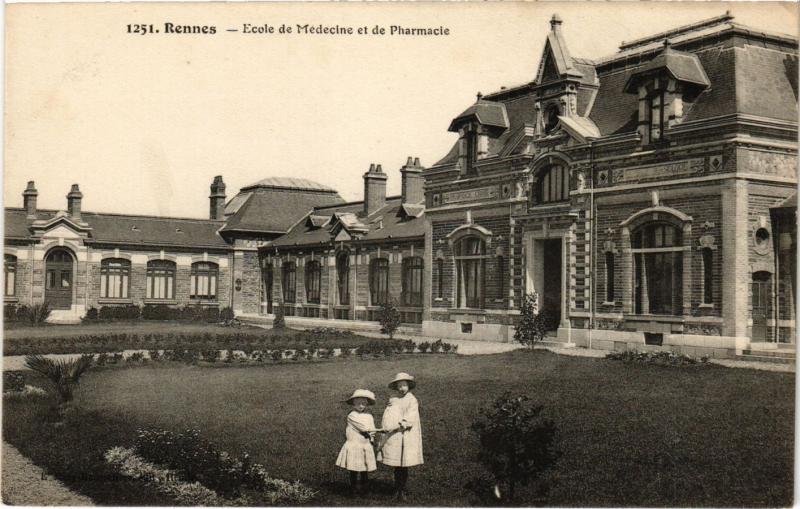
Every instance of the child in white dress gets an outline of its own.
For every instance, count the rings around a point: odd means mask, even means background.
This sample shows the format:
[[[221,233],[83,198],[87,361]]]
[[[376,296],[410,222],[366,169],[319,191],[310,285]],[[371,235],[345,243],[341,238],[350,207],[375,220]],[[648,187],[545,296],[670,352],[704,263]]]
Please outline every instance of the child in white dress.
[[[368,473],[377,469],[375,454],[372,444],[375,434],[379,430],[375,428],[373,416],[365,411],[367,406],[375,404],[375,396],[371,391],[363,389],[357,389],[347,401],[353,406],[353,410],[347,415],[346,442],[342,447],[337,458],[336,465],[349,471],[351,490],[355,493],[363,492],[368,482]]]
[[[378,452],[384,465],[394,467],[394,475],[396,496],[399,501],[405,501],[409,467],[417,466],[423,464],[421,423],[418,402],[415,396],[410,392],[416,385],[413,376],[406,373],[398,373],[388,387],[398,392],[398,397],[391,397],[382,417],[382,428],[386,431]]]

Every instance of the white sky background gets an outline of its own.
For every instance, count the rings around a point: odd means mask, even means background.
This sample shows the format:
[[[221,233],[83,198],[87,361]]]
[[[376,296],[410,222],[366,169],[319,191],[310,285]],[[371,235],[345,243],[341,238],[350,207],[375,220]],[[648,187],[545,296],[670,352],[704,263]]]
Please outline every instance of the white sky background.
[[[577,57],[598,58],[615,52],[620,43],[731,11],[739,23],[774,32],[797,34],[798,6],[793,3],[571,3],[539,2],[535,3],[359,4],[81,4],[11,5],[6,7],[6,68],[4,205],[21,206],[26,181],[35,179],[41,208],[66,208],[66,195],[72,183],[79,183],[84,196],[83,210],[206,218],[210,183],[215,175],[223,175],[230,199],[241,187],[269,176],[294,176],[308,178],[336,188],[346,200],[361,200],[363,191],[362,175],[372,162],[381,163],[389,175],[388,195],[400,194],[399,169],[409,155],[418,156],[426,167],[445,155],[456,139],[447,129],[450,120],[475,101],[476,91],[488,92],[533,80],[553,13],[559,13],[570,52]],[[241,23],[374,25],[445,26],[452,30],[449,37],[295,36],[228,34],[224,28],[241,28]],[[181,24],[214,24],[217,35],[163,35],[165,20]],[[125,34],[127,23],[154,23],[163,33],[143,36]]]

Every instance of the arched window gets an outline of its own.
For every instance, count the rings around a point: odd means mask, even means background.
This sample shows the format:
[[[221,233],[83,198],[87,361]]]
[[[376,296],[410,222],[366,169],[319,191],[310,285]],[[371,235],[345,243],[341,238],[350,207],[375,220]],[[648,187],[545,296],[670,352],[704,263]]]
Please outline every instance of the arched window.
[[[389,264],[387,259],[383,258],[377,258],[370,262],[369,280],[370,282],[370,296],[372,305],[381,305],[389,302]]]
[[[9,297],[15,296],[17,264],[17,257],[15,256],[6,254],[4,257],[4,296]]]
[[[605,254],[605,281],[606,291],[605,302],[614,303],[614,293],[615,289],[614,284],[614,253],[608,250]]]
[[[423,275],[423,259],[420,257],[411,257],[403,259],[402,290],[402,304],[406,306],[413,306],[417,307],[422,306],[423,297],[422,293]]]
[[[569,172],[566,167],[559,165],[554,165],[543,170],[540,174],[538,178],[536,198],[538,203],[548,203],[569,200]]]
[[[477,237],[464,237],[455,244],[455,260],[457,268],[457,299],[458,307],[475,308],[483,308],[485,299],[485,266],[486,250],[484,241]]]
[[[560,113],[559,107],[556,105],[551,105],[546,111],[544,123],[545,134],[550,134],[554,130],[558,123],[558,117]]]
[[[295,262],[284,262],[282,266],[282,279],[283,299],[285,303],[296,303],[296,266]]]
[[[202,300],[215,300],[217,292],[218,272],[218,264],[207,262],[197,262],[192,264],[191,271],[190,298]]]
[[[305,276],[306,302],[316,304],[320,304],[321,264],[317,261],[313,260],[306,263]]]
[[[668,223],[649,223],[636,230],[631,239],[632,252],[634,257],[635,312],[641,314],[653,314],[676,315],[682,314],[682,293],[683,259],[682,234],[680,229]]]
[[[713,304],[713,251],[707,247],[702,250],[703,278],[703,304]]]
[[[147,263],[146,282],[146,299],[165,299],[169,300],[174,299],[175,279],[175,263],[168,260],[154,260]]]
[[[101,298],[109,298],[126,299],[129,297],[131,262],[124,259],[116,259],[110,258],[101,260],[100,275],[100,282],[101,286],[100,293]]]

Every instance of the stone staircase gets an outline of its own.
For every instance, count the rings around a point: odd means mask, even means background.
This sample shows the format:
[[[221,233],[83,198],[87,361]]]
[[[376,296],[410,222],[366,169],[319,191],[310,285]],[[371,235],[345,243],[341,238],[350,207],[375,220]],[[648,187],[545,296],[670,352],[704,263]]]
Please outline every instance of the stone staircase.
[[[783,343],[751,343],[749,349],[743,350],[741,354],[736,356],[738,360],[765,362],[787,364],[796,364],[796,345]]]

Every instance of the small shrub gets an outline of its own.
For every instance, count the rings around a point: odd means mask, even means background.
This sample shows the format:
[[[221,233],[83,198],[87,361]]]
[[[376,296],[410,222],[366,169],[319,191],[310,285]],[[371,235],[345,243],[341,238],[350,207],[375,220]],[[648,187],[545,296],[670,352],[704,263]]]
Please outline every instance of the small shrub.
[[[540,313],[538,307],[539,297],[538,293],[534,292],[525,295],[523,301],[520,311],[520,316],[519,320],[515,326],[514,341],[518,342],[523,345],[533,348],[535,343],[542,340],[547,332],[549,323],[546,313]]]
[[[441,340],[442,339],[439,339],[430,344],[430,352],[433,353],[439,353],[441,352],[443,348],[443,344]]]
[[[427,353],[431,345],[429,342],[420,342],[417,346],[420,352],[423,353]]]
[[[446,354],[448,354],[451,350],[453,345],[449,343],[442,343],[442,351]]]
[[[281,349],[276,349],[271,351],[270,355],[272,359],[272,360],[277,362],[283,359],[283,353]]]
[[[472,429],[478,436],[480,447],[478,459],[489,471],[498,487],[504,487],[507,491],[509,501],[514,501],[517,485],[526,485],[544,472],[553,467],[559,455],[555,448],[555,441],[557,430],[555,424],[541,416],[543,406],[529,406],[527,396],[512,396],[506,393],[496,400],[491,408],[483,409],[478,419],[473,422]]]
[[[20,306],[14,303],[4,304],[4,322],[9,323],[18,321],[18,310]]]
[[[226,350],[226,353],[224,361],[226,363],[232,363],[234,359],[234,354],[233,350],[229,348],[229,349]]]
[[[229,322],[233,320],[234,320],[235,316],[234,311],[229,307],[225,307],[220,311],[219,316],[220,321],[225,322]]]
[[[161,360],[161,354],[159,350],[149,350],[148,353],[149,358],[153,361],[157,361]]]
[[[97,321],[99,317],[99,313],[98,309],[94,307],[90,307],[87,311],[85,316],[81,318],[83,322],[93,322]]]
[[[49,302],[46,301],[34,304],[29,306],[23,305],[19,306],[17,311],[18,321],[23,321],[35,326],[38,326],[44,324],[51,314],[51,310]]]
[[[275,308],[273,324],[273,329],[282,330],[286,328],[284,313],[282,302],[278,302]]]
[[[126,360],[127,363],[141,363],[145,361],[144,354],[141,352],[135,352],[129,356]]]
[[[99,354],[95,360],[95,362],[97,366],[103,366],[107,364],[109,359],[109,355],[104,352]]]
[[[25,363],[28,368],[45,376],[51,387],[59,397],[62,404],[71,401],[73,398],[74,391],[78,385],[81,377],[92,365],[93,355],[83,355],[78,358],[70,360],[54,360],[38,355],[33,355],[25,357]]]
[[[378,320],[381,326],[381,333],[388,335],[390,340],[393,339],[394,334],[400,325],[401,323],[401,316],[394,299],[391,299],[382,304],[378,313]]]
[[[3,392],[20,392],[24,389],[25,385],[25,376],[21,373],[5,371],[3,374]]]
[[[202,353],[202,358],[207,362],[214,363],[218,361],[220,356],[219,350],[215,349],[208,350],[204,350]]]

